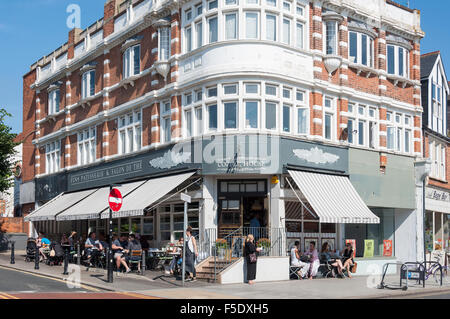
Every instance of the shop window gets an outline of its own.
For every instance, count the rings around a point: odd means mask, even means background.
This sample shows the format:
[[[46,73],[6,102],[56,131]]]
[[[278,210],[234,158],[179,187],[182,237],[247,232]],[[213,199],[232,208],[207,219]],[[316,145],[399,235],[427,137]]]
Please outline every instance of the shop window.
[[[127,218],[121,218],[120,221],[120,234],[128,234],[130,231],[129,219]]]
[[[317,222],[304,222],[304,232],[307,233],[319,233],[319,223]]]

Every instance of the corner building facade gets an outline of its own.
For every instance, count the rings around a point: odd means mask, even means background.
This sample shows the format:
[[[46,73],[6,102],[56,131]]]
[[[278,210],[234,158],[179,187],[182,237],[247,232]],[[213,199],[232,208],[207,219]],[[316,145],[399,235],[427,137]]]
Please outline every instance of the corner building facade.
[[[414,162],[422,156],[420,76],[420,41],[423,36],[419,13],[390,1],[253,0],[165,1],[136,0],[124,2],[106,1],[104,17],[85,30],[72,29],[67,43],[34,64],[24,78],[24,130],[35,131],[24,150],[24,184],[35,192],[25,205],[34,205],[35,212],[26,217],[38,228],[54,234],[72,229],[107,231],[104,215],[108,200],[99,195],[111,183],[137,183],[123,189],[124,203],[143,187],[156,194],[147,183],[161,177],[161,187],[172,188],[141,205],[122,212],[114,220],[114,229],[119,232],[137,232],[149,240],[151,246],[159,247],[182,236],[182,203],[176,193],[187,190],[194,200],[189,207],[189,222],[198,233],[202,243],[228,236],[240,228],[250,227],[252,218],[258,215],[260,227],[282,231],[284,252],[298,238],[305,248],[311,240],[320,245],[328,241],[333,249],[342,250],[346,239],[355,239],[357,256],[363,257],[365,240],[373,240],[374,256],[384,256],[384,240],[392,240],[392,256],[386,257],[407,261],[416,260],[418,244],[414,235],[419,221],[415,198]],[[303,173],[319,176],[344,177],[351,182],[348,190],[365,204],[366,215],[339,216],[339,203],[324,203],[338,188],[326,179],[321,189],[314,189]],[[96,197],[104,203],[99,211],[86,212],[82,203]],[[73,198],[51,214],[45,208],[68,194]],[[173,182],[163,178],[177,176]]]

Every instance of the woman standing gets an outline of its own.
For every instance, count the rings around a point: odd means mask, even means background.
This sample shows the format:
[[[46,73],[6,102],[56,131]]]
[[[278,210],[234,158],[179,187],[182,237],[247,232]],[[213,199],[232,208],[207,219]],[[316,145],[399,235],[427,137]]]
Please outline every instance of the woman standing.
[[[251,234],[249,234],[246,239],[244,250],[244,257],[246,257],[247,265],[247,279],[249,284],[251,285],[253,284],[256,277],[256,273],[257,261],[256,252],[262,251],[261,250],[261,248],[256,248],[255,244],[254,243],[254,236]]]
[[[190,225],[186,230],[186,234],[187,238],[186,245],[185,244],[186,249],[185,258],[186,256],[185,266],[186,270],[189,274],[190,279],[187,280],[191,281],[195,281],[196,279],[195,260],[197,256],[198,258],[198,253],[196,241],[194,237],[192,235],[192,228]]]

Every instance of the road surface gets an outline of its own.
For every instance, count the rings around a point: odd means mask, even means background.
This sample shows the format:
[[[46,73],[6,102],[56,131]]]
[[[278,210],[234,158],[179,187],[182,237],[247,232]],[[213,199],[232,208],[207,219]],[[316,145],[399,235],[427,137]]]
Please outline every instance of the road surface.
[[[155,298],[131,292],[110,292],[88,286],[83,285],[79,288],[69,288],[65,281],[60,279],[55,279],[41,275],[27,273],[19,270],[15,270],[4,268],[0,266],[0,300],[5,299],[155,299]]]

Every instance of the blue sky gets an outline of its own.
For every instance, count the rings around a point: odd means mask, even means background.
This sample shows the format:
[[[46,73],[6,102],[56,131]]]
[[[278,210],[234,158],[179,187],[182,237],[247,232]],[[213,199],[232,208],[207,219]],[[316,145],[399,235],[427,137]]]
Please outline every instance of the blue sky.
[[[22,129],[22,76],[29,71],[29,67],[41,57],[50,53],[67,41],[69,29],[66,23],[69,14],[65,11],[70,4],[78,4],[81,8],[81,27],[84,29],[103,16],[103,7],[106,0],[0,0],[0,42],[2,46],[0,52],[0,106],[5,108],[14,116],[6,122],[12,127],[14,132],[19,133]],[[410,7],[420,9],[422,15],[421,19],[422,27],[426,34],[421,44],[422,53],[441,50],[448,76],[450,79],[450,38],[446,21],[449,19],[450,1],[446,0],[409,0]],[[406,4],[407,0],[398,1]]]

